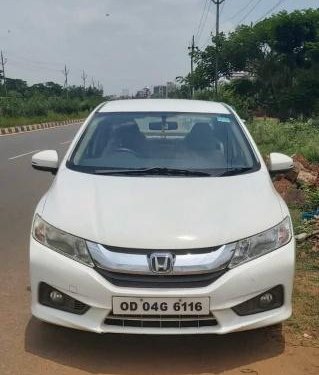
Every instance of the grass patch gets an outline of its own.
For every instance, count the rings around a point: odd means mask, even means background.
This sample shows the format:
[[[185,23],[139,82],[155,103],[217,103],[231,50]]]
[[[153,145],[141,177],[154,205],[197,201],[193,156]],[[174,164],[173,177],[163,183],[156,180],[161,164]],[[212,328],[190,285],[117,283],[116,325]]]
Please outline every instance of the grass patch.
[[[304,263],[303,260],[297,261],[297,267],[294,286],[293,309],[293,316],[285,323],[285,327],[289,334],[293,337],[294,341],[301,343],[319,346],[319,279],[318,270],[312,270],[313,266],[311,262]]]
[[[296,272],[294,285],[293,306],[293,315],[284,325],[286,330],[292,338],[294,344],[298,343],[304,345],[319,346],[319,248],[315,243],[316,239],[309,240],[297,245],[296,254]],[[310,233],[314,230],[316,225],[314,221],[303,221],[301,218],[301,210],[297,208],[290,208],[290,211],[296,235],[303,232]]]
[[[262,154],[266,155],[272,152],[281,152],[290,155],[298,153],[303,155],[308,160],[312,162],[319,162],[319,119],[308,121],[307,123],[295,121],[283,123],[281,123],[276,120],[269,119],[267,120],[256,120],[248,124],[249,131],[250,131]]]
[[[25,125],[29,125],[47,122],[62,121],[74,119],[78,119],[87,117],[89,113],[88,111],[83,111],[85,112],[81,112],[69,114],[60,114],[52,112],[49,112],[48,115],[43,116],[25,117],[10,117],[0,116],[0,128],[11,127]]]
[[[316,243],[317,240],[313,238],[297,245],[296,254],[296,273],[294,286],[293,305],[293,316],[284,324],[285,330],[288,334],[288,339],[294,344],[310,345],[319,347],[319,247]],[[249,130],[263,155],[267,155],[271,152],[281,152],[288,155],[301,154],[308,160],[313,163],[319,163],[319,120],[314,120],[307,123],[297,122],[293,122],[281,123],[273,119],[264,120],[256,120],[248,125]],[[299,186],[305,197],[305,201],[302,207],[296,204],[289,207],[293,223],[295,234],[310,233],[314,230],[316,225],[314,221],[303,221],[301,218],[302,211],[316,209],[319,205],[319,188],[303,185]]]

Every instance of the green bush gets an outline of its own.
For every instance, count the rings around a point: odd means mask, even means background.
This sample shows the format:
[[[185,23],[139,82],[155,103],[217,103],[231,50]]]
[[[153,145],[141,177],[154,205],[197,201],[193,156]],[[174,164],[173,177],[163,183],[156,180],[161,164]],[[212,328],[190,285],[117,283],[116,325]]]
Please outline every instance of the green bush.
[[[293,121],[282,123],[275,120],[256,120],[248,124],[249,129],[254,139],[258,145],[263,155],[265,155],[271,152],[281,152],[290,155],[297,154],[301,154],[308,160],[312,162],[319,162],[319,120],[314,120],[306,122],[297,121]]]
[[[48,114],[48,110],[49,110],[47,101],[46,100],[36,99],[32,99],[25,103],[24,102],[24,106],[23,115],[24,115],[28,117],[37,116],[44,116]]]

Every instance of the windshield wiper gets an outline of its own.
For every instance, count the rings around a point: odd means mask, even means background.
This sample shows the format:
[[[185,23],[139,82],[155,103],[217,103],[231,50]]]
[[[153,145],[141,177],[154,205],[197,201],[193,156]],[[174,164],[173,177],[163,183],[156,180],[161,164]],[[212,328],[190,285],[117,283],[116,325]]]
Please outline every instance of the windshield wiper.
[[[203,177],[207,177],[212,175],[206,172],[195,170],[180,169],[160,167],[152,167],[154,168],[138,169],[121,169],[117,170],[107,169],[98,169],[93,172],[94,174],[103,175],[121,175],[134,176],[138,175],[142,176],[147,175],[172,176],[186,176]]]
[[[218,175],[218,177],[228,176],[232,176],[242,174],[251,170],[252,170],[252,167],[241,167],[237,168],[232,168],[228,169],[224,172]]]

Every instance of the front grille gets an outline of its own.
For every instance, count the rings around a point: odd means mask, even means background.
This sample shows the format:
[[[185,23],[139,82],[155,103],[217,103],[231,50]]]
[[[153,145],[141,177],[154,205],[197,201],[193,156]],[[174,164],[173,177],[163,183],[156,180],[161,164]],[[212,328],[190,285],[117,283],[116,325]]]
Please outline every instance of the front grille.
[[[190,316],[172,315],[164,316],[156,315],[152,316],[140,315],[115,315],[109,314],[104,322],[107,326],[108,325],[123,327],[153,328],[196,328],[216,326],[218,324],[216,320],[213,315],[195,316]]]
[[[191,288],[204,287],[210,285],[227,271],[227,269],[210,273],[182,275],[149,275],[131,274],[111,272],[97,267],[96,271],[108,281],[114,285],[122,287],[145,288]]]

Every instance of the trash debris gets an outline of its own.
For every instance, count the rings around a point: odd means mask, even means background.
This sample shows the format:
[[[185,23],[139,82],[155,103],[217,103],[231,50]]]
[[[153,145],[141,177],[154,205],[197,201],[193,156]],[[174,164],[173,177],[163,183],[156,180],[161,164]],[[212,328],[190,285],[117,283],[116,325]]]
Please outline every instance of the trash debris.
[[[241,369],[240,372],[242,373],[249,374],[253,374],[257,375],[259,374],[256,370],[250,369],[246,368],[248,369]]]
[[[296,235],[295,236],[296,241],[298,242],[302,242],[309,238],[313,237],[314,236],[319,235],[319,230],[316,230],[310,233],[303,233]]]
[[[306,220],[319,219],[319,207],[315,210],[314,210],[302,212],[301,216],[303,220]]]
[[[306,333],[304,333],[303,336],[304,338],[311,339],[312,337],[312,336]]]
[[[301,242],[305,240],[306,238],[307,240],[307,233],[300,233],[302,234],[295,235],[295,238],[297,242]]]

